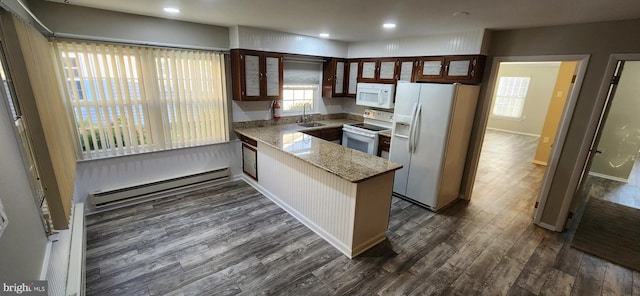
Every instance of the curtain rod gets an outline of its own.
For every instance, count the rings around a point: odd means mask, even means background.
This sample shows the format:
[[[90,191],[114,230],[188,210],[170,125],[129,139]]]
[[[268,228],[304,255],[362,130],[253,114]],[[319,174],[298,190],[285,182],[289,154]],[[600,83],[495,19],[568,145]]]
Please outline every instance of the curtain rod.
[[[229,49],[225,48],[208,47],[179,44],[171,44],[155,42],[140,41],[136,41],[123,39],[100,37],[81,35],[62,33],[56,33],[48,39],[53,40],[60,40],[67,41],[88,42],[105,43],[114,44],[135,46],[165,49],[184,49],[206,51],[213,51],[223,53],[229,53]]]
[[[34,21],[44,30],[51,36],[55,33],[51,30],[39,20],[31,10],[20,0],[14,0],[32,19]],[[19,13],[13,9],[3,1],[0,1],[1,6],[6,10],[12,12],[17,16],[21,18]],[[31,22],[28,20],[24,20],[28,23]]]

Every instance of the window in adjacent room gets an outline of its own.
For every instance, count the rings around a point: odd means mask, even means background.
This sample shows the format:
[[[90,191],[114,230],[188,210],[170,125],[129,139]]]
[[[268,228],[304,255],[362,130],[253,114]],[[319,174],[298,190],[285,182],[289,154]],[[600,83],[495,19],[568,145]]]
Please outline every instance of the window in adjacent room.
[[[228,141],[228,130],[224,64],[224,54],[207,51],[140,47],[120,45],[57,41],[56,47],[64,81],[75,121],[82,154],[81,159],[108,157],[202,145]]]
[[[500,77],[494,102],[492,113],[493,115],[516,119],[521,119],[530,81],[530,77],[516,77],[505,76]]]
[[[301,114],[304,107],[308,113],[315,113],[317,110],[317,100],[320,96],[320,87],[322,72],[322,62],[289,60],[284,59],[283,68],[283,90],[282,103],[283,113],[296,114]]]

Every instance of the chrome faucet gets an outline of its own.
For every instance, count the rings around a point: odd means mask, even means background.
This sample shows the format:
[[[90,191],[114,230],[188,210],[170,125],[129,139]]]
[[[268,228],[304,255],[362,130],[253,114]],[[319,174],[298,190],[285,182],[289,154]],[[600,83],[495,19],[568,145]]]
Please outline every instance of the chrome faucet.
[[[311,106],[310,105],[309,103],[304,103],[303,106],[303,114],[299,121],[302,123],[306,123],[309,119],[306,115],[306,107],[307,105]]]

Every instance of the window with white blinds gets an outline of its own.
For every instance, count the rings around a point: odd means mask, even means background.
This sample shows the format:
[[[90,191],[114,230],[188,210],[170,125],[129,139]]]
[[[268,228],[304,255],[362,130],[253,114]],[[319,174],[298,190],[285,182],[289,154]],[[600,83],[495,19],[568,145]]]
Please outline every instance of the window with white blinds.
[[[303,109],[311,113],[316,112],[317,107],[316,100],[320,95],[320,88],[322,73],[322,62],[287,60],[285,59],[283,66],[283,86],[282,107],[284,113],[294,113],[292,114],[302,113]]]
[[[530,77],[512,77],[505,76],[500,77],[494,102],[493,111],[492,110],[493,115],[517,119],[521,118],[522,115],[530,81]]]
[[[202,145],[228,141],[228,127],[224,56],[219,53],[204,51],[153,48],[106,44],[58,41],[55,46],[75,118],[82,154],[81,159],[99,158]]]

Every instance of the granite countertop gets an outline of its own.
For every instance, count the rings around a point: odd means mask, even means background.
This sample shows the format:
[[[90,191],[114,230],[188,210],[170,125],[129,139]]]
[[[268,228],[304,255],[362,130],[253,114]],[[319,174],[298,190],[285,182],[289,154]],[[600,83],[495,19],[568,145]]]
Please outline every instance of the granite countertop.
[[[333,119],[317,121],[326,125],[319,127],[303,127],[296,124],[276,125],[262,127],[236,128],[235,132],[270,146],[281,151],[286,152],[302,160],[353,183],[357,183],[382,174],[402,168],[401,164],[397,163],[336,144],[301,132],[335,127],[339,127],[346,123],[354,123],[358,121],[343,119]]]
[[[378,134],[384,136],[391,138],[391,130],[385,130],[387,131],[382,131]]]

